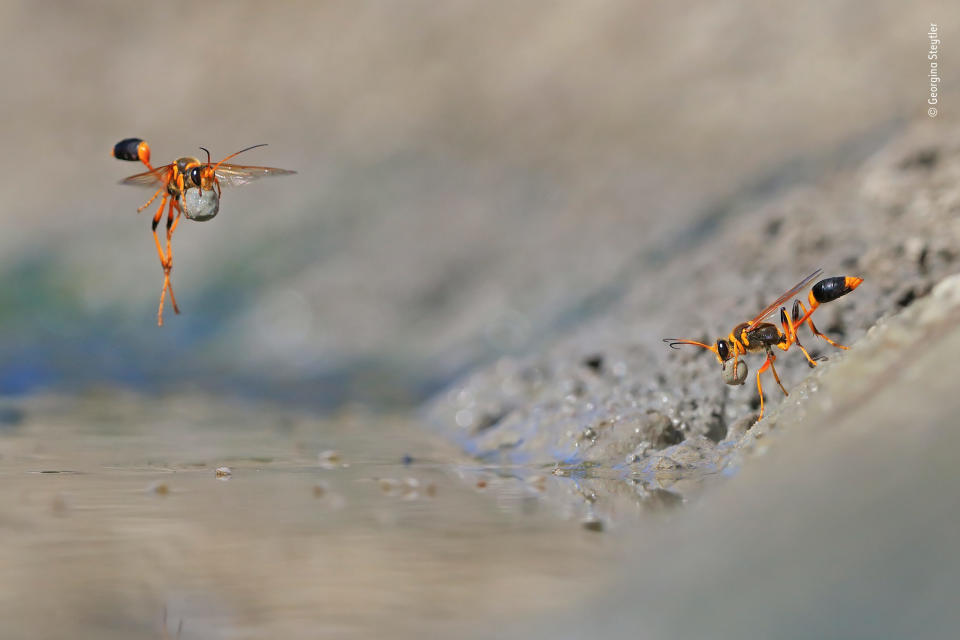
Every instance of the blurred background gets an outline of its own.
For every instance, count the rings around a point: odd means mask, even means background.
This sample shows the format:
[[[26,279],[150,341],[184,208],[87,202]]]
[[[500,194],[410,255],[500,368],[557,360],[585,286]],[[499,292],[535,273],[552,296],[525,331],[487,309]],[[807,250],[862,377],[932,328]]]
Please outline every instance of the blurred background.
[[[949,42],[958,9],[941,3],[841,2],[800,5],[785,2],[673,3],[613,0],[589,3],[381,2],[364,3],[98,2],[2,3],[3,61],[0,271],[0,394],[119,385],[149,391],[192,390],[275,399],[326,410],[355,402],[385,408],[415,405],[477,365],[505,353],[526,354],[615,303],[628,281],[657,278],[657,265],[683,257],[735,205],[857,162],[926,109],[928,23],[938,21]],[[251,144],[270,144],[242,156],[242,162],[294,169],[299,174],[224,191],[219,217],[203,224],[184,220],[174,238],[173,281],[183,313],[154,326],[162,275],[150,233],[150,213],[135,213],[151,192],[116,184],[141,166],[111,158],[113,143],[131,135],[150,142],[155,165],[209,148],[216,159]],[[943,82],[945,104],[956,90]]]
[[[863,288],[819,316],[824,330],[857,341],[876,320],[924,299],[937,281],[956,270],[960,171],[955,64],[942,64],[941,115],[927,118],[929,23],[937,23],[945,52],[960,43],[960,5],[940,2],[684,2],[232,2],[0,2],[0,480],[0,616],[4,637],[174,637],[180,620],[187,638],[449,637],[532,620],[516,637],[732,637],[776,637],[786,618],[795,637],[903,637],[922,625],[953,629],[957,484],[952,364],[960,350],[955,321],[913,330],[915,343],[881,338],[815,380],[800,357],[780,370],[794,394],[747,434],[755,389],[725,389],[704,353],[670,352],[659,338],[717,329],[816,268],[866,277]],[[162,274],[143,204],[151,191],[117,184],[143,167],[111,158],[114,143],[130,136],[148,140],[157,166],[208,147],[215,159],[262,142],[236,161],[299,172],[223,191],[219,216],[205,223],[183,220],[174,237],[173,282],[182,314],[155,326]],[[652,409],[684,448],[705,452],[697,477],[657,475],[682,466],[655,451],[637,426]],[[543,464],[485,466],[449,442],[503,462],[509,449]],[[700,498],[701,480],[718,488],[696,507],[667,510]],[[550,468],[577,455],[578,470]],[[864,633],[830,635],[853,624]]]

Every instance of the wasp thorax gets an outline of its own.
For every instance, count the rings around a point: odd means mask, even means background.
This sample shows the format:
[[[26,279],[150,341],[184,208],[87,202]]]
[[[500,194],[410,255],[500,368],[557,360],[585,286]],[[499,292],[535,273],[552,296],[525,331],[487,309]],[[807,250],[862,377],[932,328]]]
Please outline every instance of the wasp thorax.
[[[219,197],[215,189],[208,189],[202,190],[196,187],[192,187],[185,190],[180,199],[181,208],[185,216],[191,220],[200,221],[205,221],[211,219],[217,215],[219,208]]]

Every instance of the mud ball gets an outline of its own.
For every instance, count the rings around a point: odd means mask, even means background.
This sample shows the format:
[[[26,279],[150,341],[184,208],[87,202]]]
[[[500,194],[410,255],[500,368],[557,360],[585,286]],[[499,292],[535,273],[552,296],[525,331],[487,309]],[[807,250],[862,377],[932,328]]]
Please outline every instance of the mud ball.
[[[180,199],[181,208],[185,216],[191,220],[200,221],[205,221],[211,219],[216,216],[219,210],[219,197],[215,189],[207,189],[202,191],[194,187],[186,190]]]
[[[731,358],[723,363],[723,371],[722,376],[725,383],[729,385],[743,385],[748,374],[748,367],[746,362],[740,358],[739,363],[736,358]]]

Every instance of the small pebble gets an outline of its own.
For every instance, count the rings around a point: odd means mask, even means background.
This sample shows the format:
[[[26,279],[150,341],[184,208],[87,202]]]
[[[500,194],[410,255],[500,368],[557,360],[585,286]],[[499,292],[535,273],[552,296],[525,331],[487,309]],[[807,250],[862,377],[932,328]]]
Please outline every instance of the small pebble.
[[[319,463],[323,468],[332,469],[343,465],[341,455],[338,451],[332,450],[324,450],[318,456]]]
[[[530,477],[527,481],[528,485],[535,490],[542,493],[546,490],[546,477],[541,475],[537,475]]]
[[[590,517],[582,521],[582,525],[585,530],[593,532],[603,532],[605,528],[604,522],[598,518],[594,517]]]
[[[65,496],[58,492],[52,499],[51,508],[54,515],[61,516],[65,516],[69,509],[69,504]]]
[[[147,489],[147,493],[152,493],[158,495],[165,496],[169,494],[170,492],[169,486],[164,482],[159,482],[159,481],[151,484]]]
[[[722,376],[725,383],[732,386],[743,385],[748,374],[748,365],[743,359],[731,358],[724,362]]]
[[[388,495],[392,495],[398,492],[401,485],[399,481],[391,478],[378,478],[378,484],[382,492]]]

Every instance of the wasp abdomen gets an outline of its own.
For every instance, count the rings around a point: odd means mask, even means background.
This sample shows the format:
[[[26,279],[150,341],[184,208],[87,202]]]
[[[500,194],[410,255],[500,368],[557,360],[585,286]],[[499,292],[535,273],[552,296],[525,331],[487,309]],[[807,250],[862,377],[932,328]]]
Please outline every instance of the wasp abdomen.
[[[115,144],[113,151],[113,156],[118,159],[130,161],[140,161],[140,154],[139,149],[144,140],[137,138],[127,138]]]
[[[811,289],[811,296],[820,304],[832,301],[850,292],[854,289],[862,282],[861,278],[841,276],[822,279]]]

